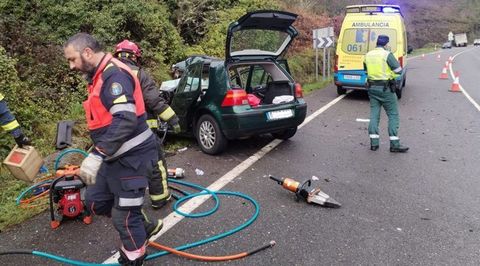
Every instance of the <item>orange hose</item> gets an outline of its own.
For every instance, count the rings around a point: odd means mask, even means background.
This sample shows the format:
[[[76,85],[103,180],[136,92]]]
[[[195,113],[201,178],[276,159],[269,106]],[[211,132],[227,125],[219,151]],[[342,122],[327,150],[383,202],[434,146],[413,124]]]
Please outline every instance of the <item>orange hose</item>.
[[[149,241],[149,245],[158,249],[164,250],[173,254],[191,259],[197,260],[214,262],[215,261],[221,261],[234,260],[246,257],[249,254],[246,252],[244,252],[232,255],[222,256],[206,256],[188,253],[187,252],[179,251],[173,248],[159,244],[155,242]]]
[[[24,199],[19,202],[22,204],[27,204],[32,202],[37,199],[46,195],[49,193],[49,190],[47,190],[37,195],[30,198]]]

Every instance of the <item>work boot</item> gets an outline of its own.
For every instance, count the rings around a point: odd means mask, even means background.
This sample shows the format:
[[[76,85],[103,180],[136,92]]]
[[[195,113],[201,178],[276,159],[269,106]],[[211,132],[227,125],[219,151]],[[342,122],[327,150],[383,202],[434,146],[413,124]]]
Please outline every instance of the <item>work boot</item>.
[[[163,226],[163,222],[161,219],[153,220],[149,219],[149,218],[143,209],[141,210],[144,226],[146,232],[147,242],[149,238],[156,234],[161,230]]]
[[[169,190],[167,197],[163,198],[165,199],[157,200],[151,200],[151,204],[152,208],[157,210],[161,208],[167,204],[171,199],[172,195]]]
[[[138,258],[133,261],[131,261],[123,251],[124,250],[120,249],[120,256],[118,260],[118,263],[123,266],[140,266],[144,265],[143,263],[147,255],[148,254],[145,254],[142,256]]]
[[[377,145],[372,145],[370,149],[373,151],[374,151],[378,150],[379,146]]]
[[[144,221],[144,225],[147,236],[148,239],[154,235],[156,235],[163,227],[163,223],[162,219],[158,219],[156,220],[151,222],[149,221]]]
[[[409,147],[401,145],[397,146],[391,146],[390,148],[390,152],[403,153],[407,152],[409,149]]]

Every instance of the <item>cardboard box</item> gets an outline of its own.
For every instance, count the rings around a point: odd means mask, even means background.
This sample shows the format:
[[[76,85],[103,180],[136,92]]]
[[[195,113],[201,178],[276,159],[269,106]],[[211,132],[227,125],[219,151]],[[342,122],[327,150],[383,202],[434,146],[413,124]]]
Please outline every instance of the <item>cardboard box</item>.
[[[35,178],[40,169],[43,164],[43,160],[40,155],[33,146],[25,146],[21,148],[16,145],[9,154],[3,162],[12,174],[12,175],[18,179],[31,183]]]

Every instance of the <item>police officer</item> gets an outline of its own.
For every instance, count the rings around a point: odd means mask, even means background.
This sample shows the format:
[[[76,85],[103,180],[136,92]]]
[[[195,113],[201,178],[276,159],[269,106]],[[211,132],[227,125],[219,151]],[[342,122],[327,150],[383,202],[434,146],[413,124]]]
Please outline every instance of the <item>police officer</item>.
[[[118,58],[124,63],[131,68],[132,72],[137,75],[142,89],[147,115],[147,122],[149,126],[154,132],[158,133],[158,120],[164,121],[171,125],[176,133],[180,132],[179,120],[172,108],[165,102],[164,98],[161,97],[155,82],[150,75],[139,66],[139,60],[142,55],[141,50],[137,44],[128,40],[124,40],[116,45],[114,56]],[[159,158],[158,163],[149,177],[149,191],[152,207],[156,209],[160,208],[166,204],[171,197],[167,183],[167,167],[161,140],[156,133],[157,146]]]
[[[10,133],[14,137],[15,141],[19,147],[23,147],[23,145],[30,145],[31,141],[23,133],[19,123],[9,109],[7,103],[4,98],[4,95],[0,93],[0,125],[3,130]]]
[[[137,77],[131,72],[130,68],[108,53],[103,52],[97,40],[87,33],[78,33],[70,38],[64,45],[64,56],[68,61],[70,69],[82,72],[88,81],[88,98],[83,104],[86,114],[87,125],[94,145],[93,149],[83,161],[80,168],[80,176],[88,186],[85,197],[85,203],[88,209],[94,214],[111,216],[113,225],[119,233],[123,245],[120,249],[119,264],[124,265],[142,265],[145,258],[146,240],[162,228],[162,220],[152,221],[145,216],[142,211],[145,190],[148,184],[147,176],[158,160],[155,137],[147,125],[144,104],[140,84]]]
[[[397,60],[392,53],[385,49],[385,47],[389,41],[389,37],[385,35],[379,35],[377,41],[377,47],[366,54],[365,59],[364,66],[368,76],[368,85],[369,83],[368,93],[370,100],[370,120],[368,130],[370,138],[371,150],[376,151],[379,147],[379,133],[378,129],[381,107],[383,106],[388,117],[388,131],[390,138],[390,152],[406,152],[409,148],[400,144],[398,135],[399,121],[399,116],[397,102],[398,100],[395,91],[395,77],[402,73],[402,68]]]

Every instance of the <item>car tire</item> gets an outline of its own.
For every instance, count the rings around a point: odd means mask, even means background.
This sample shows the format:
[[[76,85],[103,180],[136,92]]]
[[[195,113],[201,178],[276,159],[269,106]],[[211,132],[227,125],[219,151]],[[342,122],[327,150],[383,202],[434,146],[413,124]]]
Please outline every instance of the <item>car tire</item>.
[[[214,117],[210,115],[206,114],[200,117],[196,124],[196,128],[195,135],[198,143],[202,151],[205,153],[213,155],[220,153],[224,151],[226,147],[228,142]]]
[[[292,127],[294,128],[289,128],[282,131],[278,132],[271,133],[274,138],[286,140],[292,137],[296,134],[297,130],[297,127]]]
[[[345,89],[341,86],[337,86],[337,93],[338,95],[342,95],[346,93],[346,89]]]

